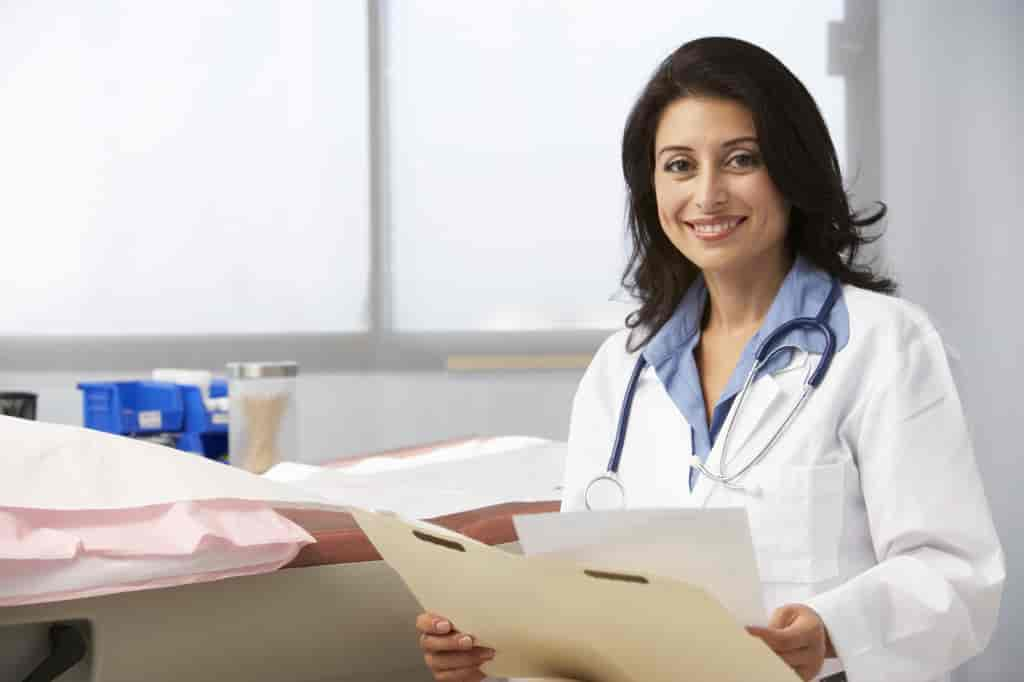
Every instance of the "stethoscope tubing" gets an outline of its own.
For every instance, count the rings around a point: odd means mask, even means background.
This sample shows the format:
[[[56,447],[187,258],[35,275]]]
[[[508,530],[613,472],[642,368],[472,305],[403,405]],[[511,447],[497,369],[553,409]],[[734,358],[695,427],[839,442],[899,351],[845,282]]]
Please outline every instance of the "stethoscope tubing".
[[[695,456],[691,456],[690,466],[711,480],[731,489],[745,490],[735,482],[764,459],[802,410],[810,396],[822,382],[835,355],[837,342],[835,334],[826,321],[841,291],[839,280],[833,280],[831,289],[817,316],[793,319],[779,326],[761,342],[755,354],[754,362],[737,397],[731,418],[725,427],[718,472],[712,472]],[[820,332],[825,340],[825,347],[816,366],[808,372],[800,398],[780,426],[758,453],[736,472],[726,474],[728,443],[733,425],[739,417],[748,390],[758,372],[778,353],[789,350],[800,350],[793,346],[771,347],[780,339],[799,328]],[[627,384],[611,455],[605,472],[592,479],[583,493],[586,508],[591,509],[590,491],[598,480],[606,480],[618,487],[623,507],[625,503],[625,489],[618,474],[626,434],[639,377],[648,363],[641,352]]]

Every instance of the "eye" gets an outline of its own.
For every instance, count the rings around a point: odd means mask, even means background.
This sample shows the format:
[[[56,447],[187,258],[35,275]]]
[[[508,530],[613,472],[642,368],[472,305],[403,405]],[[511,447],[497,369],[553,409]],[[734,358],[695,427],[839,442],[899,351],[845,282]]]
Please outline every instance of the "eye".
[[[693,171],[693,165],[689,160],[682,158],[678,158],[669,161],[664,167],[664,171],[670,173],[687,173]]]
[[[739,152],[733,155],[727,160],[726,164],[732,167],[745,170],[759,167],[761,163],[760,155],[750,152]]]

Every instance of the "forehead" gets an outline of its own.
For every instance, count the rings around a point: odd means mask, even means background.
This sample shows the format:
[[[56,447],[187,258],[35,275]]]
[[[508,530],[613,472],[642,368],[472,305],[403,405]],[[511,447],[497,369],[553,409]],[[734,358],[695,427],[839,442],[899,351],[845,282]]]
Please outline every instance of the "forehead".
[[[716,146],[727,140],[743,137],[756,137],[756,131],[752,115],[745,106],[733,100],[691,96],[678,99],[667,106],[660,117],[655,138],[656,149],[666,145],[679,145],[692,147],[696,149],[703,146]]]

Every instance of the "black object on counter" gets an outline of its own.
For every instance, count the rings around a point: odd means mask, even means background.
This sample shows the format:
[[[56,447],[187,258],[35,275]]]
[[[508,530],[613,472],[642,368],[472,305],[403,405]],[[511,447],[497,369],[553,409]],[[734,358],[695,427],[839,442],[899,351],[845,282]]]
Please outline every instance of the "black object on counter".
[[[33,393],[21,392],[0,392],[0,414],[32,420],[36,419],[37,395]]]

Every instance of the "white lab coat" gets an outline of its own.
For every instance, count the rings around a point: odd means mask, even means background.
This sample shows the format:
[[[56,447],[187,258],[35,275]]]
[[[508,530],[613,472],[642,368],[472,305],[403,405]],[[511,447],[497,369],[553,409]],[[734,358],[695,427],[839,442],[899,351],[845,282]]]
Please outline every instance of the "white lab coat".
[[[849,344],[837,354],[825,380],[772,451],[742,479],[745,485],[758,484],[760,495],[733,492],[701,476],[691,494],[688,486],[691,429],[650,366],[640,376],[619,470],[630,507],[687,507],[743,505],[748,512],[768,610],[792,602],[809,604],[823,619],[850,682],[947,680],[946,673],[987,646],[996,622],[1005,572],[1004,558],[976,466],[966,422],[939,334],[919,308],[899,299],[847,286],[843,289],[850,320]],[[562,510],[584,510],[583,492],[590,479],[606,469],[626,385],[637,356],[625,351],[625,329],[605,340],[584,376],[574,400]],[[819,356],[798,352],[787,368],[760,376],[751,387],[729,443],[728,471],[733,471],[761,448],[796,401],[808,366]],[[717,473],[726,423],[705,463]],[[833,660],[821,673],[835,672],[840,666]]]

